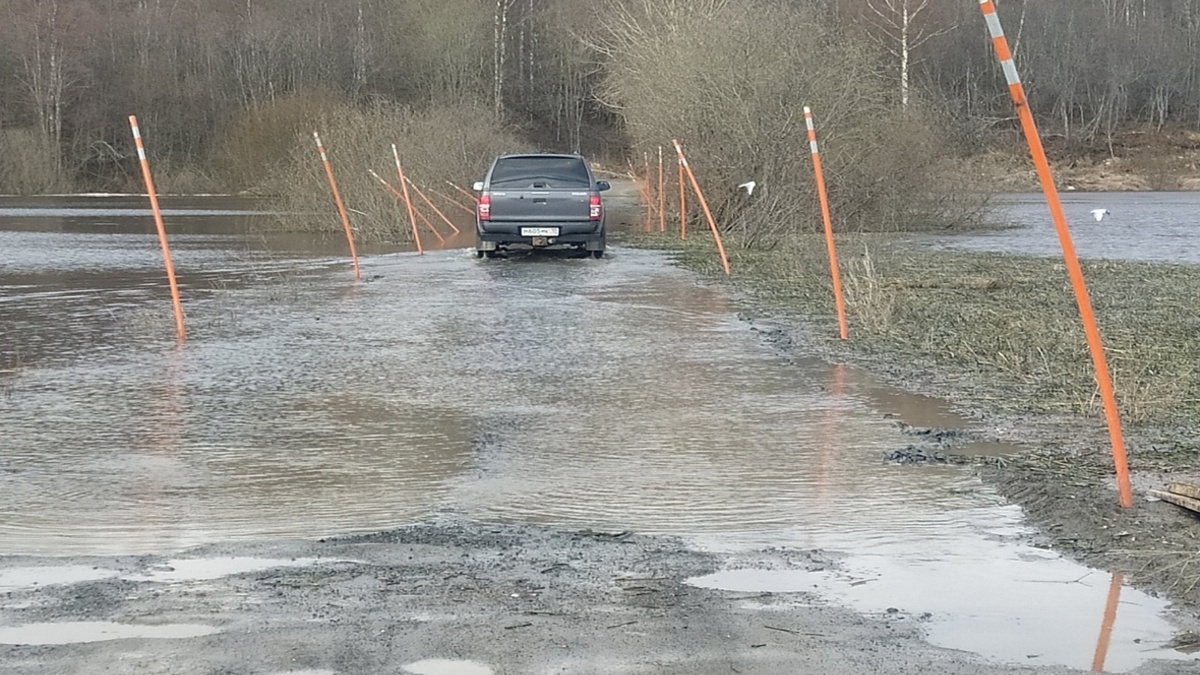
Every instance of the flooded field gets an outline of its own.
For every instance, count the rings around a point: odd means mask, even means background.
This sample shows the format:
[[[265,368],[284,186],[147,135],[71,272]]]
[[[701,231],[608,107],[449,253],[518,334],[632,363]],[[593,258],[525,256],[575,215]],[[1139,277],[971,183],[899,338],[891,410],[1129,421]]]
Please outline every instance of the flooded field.
[[[147,214],[124,200],[74,200],[0,203],[0,554],[58,556],[170,553],[205,543],[369,532],[443,517],[684,536],[707,550],[739,553],[771,546],[826,550],[841,556],[839,570],[799,577],[752,569],[694,581],[704,587],[772,593],[799,586],[860,611],[928,613],[932,643],[1027,665],[1091,666],[1107,606],[1116,614],[1106,668],[1122,672],[1153,658],[1191,658],[1166,647],[1174,632],[1162,602],[1128,588],[1113,606],[1111,577],[1030,546],[1019,508],[1006,505],[963,466],[905,467],[885,463],[885,454],[919,442],[901,426],[967,428],[946,403],[882,387],[864,372],[816,361],[787,362],[744,321],[722,289],[700,286],[659,252],[616,248],[603,260],[539,257],[479,261],[464,248],[426,252],[367,250],[362,283],[355,283],[341,243],[255,234],[255,207],[214,199],[164,205],[181,233],[171,235],[189,329],[187,343],[176,345],[158,244]],[[1099,227],[1125,227],[1120,203]],[[980,445],[961,452],[1000,453],[1013,448]],[[87,570],[69,566],[60,578],[89,578]],[[106,626],[78,626],[87,635],[106,636]],[[22,584],[30,572],[17,570],[4,584]],[[23,628],[0,629],[0,641]]]
[[[1200,247],[1193,245],[1200,230],[1200,195],[1193,192],[1107,192],[1103,193],[1061,193],[1061,199],[1074,243],[1081,258],[1200,264]],[[997,221],[1012,224],[1014,228],[952,236],[926,235],[914,239],[919,245],[981,251],[991,251],[1040,256],[1061,256],[1061,250],[1044,196],[1038,193],[998,195],[993,204],[993,216]],[[1094,218],[1093,211],[1098,209],[1108,211],[1099,222]]]

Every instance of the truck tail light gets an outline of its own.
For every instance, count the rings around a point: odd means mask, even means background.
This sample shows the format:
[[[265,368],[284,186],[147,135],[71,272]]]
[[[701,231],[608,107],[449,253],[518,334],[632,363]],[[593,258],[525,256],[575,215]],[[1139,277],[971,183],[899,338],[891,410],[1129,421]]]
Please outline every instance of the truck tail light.
[[[589,220],[600,220],[601,218],[602,210],[601,197],[597,194],[592,194],[590,197],[589,214]]]
[[[490,193],[486,192],[483,192],[478,199],[477,210],[478,219],[486,221],[490,219],[491,201]]]

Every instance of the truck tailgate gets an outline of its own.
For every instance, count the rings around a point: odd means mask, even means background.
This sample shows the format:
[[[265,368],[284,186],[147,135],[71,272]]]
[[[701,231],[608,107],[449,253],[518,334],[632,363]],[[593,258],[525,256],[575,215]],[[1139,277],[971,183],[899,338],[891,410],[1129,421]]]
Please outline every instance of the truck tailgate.
[[[586,190],[542,189],[502,189],[491,192],[491,222],[565,222],[589,220],[589,199],[590,193]]]

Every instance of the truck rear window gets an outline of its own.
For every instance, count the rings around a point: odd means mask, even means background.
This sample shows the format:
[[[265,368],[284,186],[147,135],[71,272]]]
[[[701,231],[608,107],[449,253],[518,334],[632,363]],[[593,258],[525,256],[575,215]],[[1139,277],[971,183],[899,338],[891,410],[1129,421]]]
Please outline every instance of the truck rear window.
[[[590,185],[590,178],[585,165],[581,159],[568,157],[548,157],[523,156],[499,159],[491,173],[490,184],[491,188],[530,188],[536,185],[551,188],[577,188],[588,189]]]

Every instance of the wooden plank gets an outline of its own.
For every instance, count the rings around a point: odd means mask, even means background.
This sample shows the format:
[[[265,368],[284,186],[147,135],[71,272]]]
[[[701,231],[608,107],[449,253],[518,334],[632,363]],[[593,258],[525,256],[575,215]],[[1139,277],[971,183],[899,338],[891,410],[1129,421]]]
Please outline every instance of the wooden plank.
[[[1169,488],[1168,491],[1172,493],[1195,499],[1200,499],[1200,485],[1185,483],[1172,483]]]
[[[1195,512],[1200,513],[1200,500],[1185,496],[1168,492],[1156,490],[1150,490],[1149,494],[1164,501],[1186,508]]]

